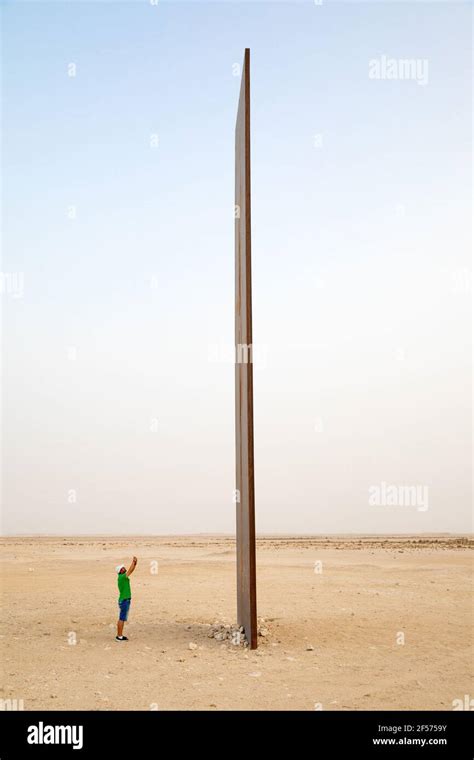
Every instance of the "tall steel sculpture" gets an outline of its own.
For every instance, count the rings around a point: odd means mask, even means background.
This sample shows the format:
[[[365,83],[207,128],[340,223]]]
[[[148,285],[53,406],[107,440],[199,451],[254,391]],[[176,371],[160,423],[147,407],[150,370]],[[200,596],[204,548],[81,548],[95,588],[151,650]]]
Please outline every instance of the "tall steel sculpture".
[[[251,268],[250,117],[250,51],[246,48],[244,59],[235,135],[235,346],[235,406],[236,428],[236,533],[237,555],[237,615],[239,625],[243,626],[250,648],[257,648],[256,562],[254,468],[253,387]]]

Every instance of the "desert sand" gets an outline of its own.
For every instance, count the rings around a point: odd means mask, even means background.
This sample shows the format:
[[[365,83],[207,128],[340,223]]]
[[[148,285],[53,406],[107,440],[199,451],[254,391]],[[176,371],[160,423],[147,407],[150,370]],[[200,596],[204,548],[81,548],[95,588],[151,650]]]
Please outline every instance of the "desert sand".
[[[472,693],[472,538],[459,536],[375,537],[259,537],[257,549],[258,581],[259,648],[254,651],[208,637],[212,623],[235,624],[235,546],[233,538],[218,536],[146,537],[2,538],[2,587],[1,646],[3,677],[0,698],[22,700],[23,709],[173,710],[286,710],[453,709],[453,701]],[[128,564],[135,553],[140,561],[131,579],[133,597],[129,622],[125,627],[129,642],[115,642],[117,599],[115,564]]]

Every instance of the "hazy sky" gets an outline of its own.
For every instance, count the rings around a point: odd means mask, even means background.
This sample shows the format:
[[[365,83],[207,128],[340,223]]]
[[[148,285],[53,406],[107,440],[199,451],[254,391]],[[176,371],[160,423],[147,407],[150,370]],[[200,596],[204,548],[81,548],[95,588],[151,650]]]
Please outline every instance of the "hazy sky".
[[[234,369],[229,357],[234,331],[234,128],[244,47],[251,48],[253,278],[254,284],[256,513],[258,532],[387,532],[471,530],[471,64],[471,7],[466,3],[218,2],[6,2],[2,10],[3,121],[3,480],[3,533],[108,533],[231,532],[234,528]],[[416,501],[405,504],[403,492],[416,487]],[[403,76],[405,60],[414,61],[410,77]]]

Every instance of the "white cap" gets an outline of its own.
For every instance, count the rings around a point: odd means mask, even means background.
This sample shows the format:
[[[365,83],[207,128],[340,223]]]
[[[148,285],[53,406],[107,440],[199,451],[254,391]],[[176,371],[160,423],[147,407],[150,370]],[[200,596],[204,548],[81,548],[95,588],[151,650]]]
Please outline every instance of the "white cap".
[[[116,573],[119,573],[123,567],[124,569],[125,567],[125,565],[121,564],[118,564],[115,569]]]

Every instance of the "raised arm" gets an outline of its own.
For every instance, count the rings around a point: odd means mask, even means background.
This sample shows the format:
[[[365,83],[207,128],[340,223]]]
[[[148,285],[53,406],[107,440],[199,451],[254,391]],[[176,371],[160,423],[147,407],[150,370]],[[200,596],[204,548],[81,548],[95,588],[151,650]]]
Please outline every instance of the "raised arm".
[[[126,573],[127,577],[129,577],[134,570],[136,566],[137,562],[137,557],[134,556],[132,560],[132,562]]]

